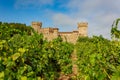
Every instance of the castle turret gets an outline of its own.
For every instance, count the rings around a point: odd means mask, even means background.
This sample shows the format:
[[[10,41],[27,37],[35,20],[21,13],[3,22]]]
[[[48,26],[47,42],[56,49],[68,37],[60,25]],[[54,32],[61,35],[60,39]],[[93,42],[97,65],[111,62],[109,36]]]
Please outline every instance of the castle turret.
[[[57,28],[53,28],[54,32],[54,34],[58,34],[58,30],[60,29]]]
[[[87,35],[88,23],[86,22],[82,22],[78,23],[78,29],[79,35],[83,36],[87,36],[88,34]]]
[[[36,32],[40,32],[38,31],[40,30],[42,26],[42,22],[32,22],[32,24],[31,24],[33,28]]]

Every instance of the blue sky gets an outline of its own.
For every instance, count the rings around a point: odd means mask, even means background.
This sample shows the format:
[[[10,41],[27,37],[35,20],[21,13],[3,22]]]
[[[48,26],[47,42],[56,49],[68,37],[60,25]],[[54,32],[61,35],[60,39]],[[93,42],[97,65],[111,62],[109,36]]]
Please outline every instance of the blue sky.
[[[120,17],[120,8],[119,6],[120,0],[0,0],[0,21],[5,22],[15,22],[24,23],[28,25],[30,25],[32,21],[39,21],[43,22],[43,27],[57,27],[61,30],[59,31],[69,31],[76,30],[77,28],[77,23],[80,22],[88,22],[88,32],[89,36],[96,35],[102,35],[106,38],[110,38],[110,32],[111,26],[113,22],[115,19]]]

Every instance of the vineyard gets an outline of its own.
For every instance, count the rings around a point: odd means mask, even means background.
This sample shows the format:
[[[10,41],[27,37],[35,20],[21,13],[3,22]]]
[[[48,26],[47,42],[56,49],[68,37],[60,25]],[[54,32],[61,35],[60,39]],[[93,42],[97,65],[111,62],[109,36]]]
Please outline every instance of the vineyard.
[[[78,41],[74,44],[66,42],[63,42],[61,37],[59,37],[51,41],[44,40],[42,34],[37,34],[31,27],[24,25],[26,24],[14,23],[4,23],[0,22],[0,80],[58,80],[61,75],[69,75],[74,73],[72,69],[73,69],[72,53],[74,53],[75,54],[77,58],[74,62],[75,65],[77,65],[77,72],[74,76],[70,76],[69,80],[120,80],[120,42],[119,40],[120,36],[120,32],[118,29],[118,24],[120,20],[120,19],[117,19],[114,23],[112,27],[111,32],[112,40],[110,40],[106,39],[101,36],[85,37],[79,37]]]

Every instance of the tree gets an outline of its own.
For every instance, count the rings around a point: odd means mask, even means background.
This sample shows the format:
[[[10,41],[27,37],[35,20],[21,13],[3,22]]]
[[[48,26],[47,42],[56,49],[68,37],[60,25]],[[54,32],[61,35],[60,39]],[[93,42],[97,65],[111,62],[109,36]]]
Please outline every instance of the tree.
[[[115,20],[112,25],[111,34],[112,39],[119,40],[120,36],[120,30],[118,30],[118,26],[120,19],[120,18],[119,18]]]

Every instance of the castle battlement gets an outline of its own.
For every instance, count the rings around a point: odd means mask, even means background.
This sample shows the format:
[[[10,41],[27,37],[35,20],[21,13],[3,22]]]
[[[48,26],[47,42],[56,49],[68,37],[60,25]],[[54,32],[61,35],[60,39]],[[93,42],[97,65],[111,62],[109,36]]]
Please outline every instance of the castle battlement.
[[[32,22],[32,26],[35,31],[39,33],[42,33],[44,35],[44,39],[46,39],[50,41],[51,40],[58,37],[59,36],[61,36],[64,42],[65,41],[67,40],[68,42],[75,43],[77,40],[79,36],[87,36],[88,23],[86,22],[82,22],[78,23],[78,28],[77,26],[78,29],[74,31],[70,32],[59,32],[59,29],[57,28],[52,28],[50,27],[46,28],[42,28],[42,22]]]
[[[42,27],[42,22],[32,22],[32,25],[36,25],[37,26]]]
[[[78,27],[88,27],[88,23],[86,22],[79,22],[78,25]]]

